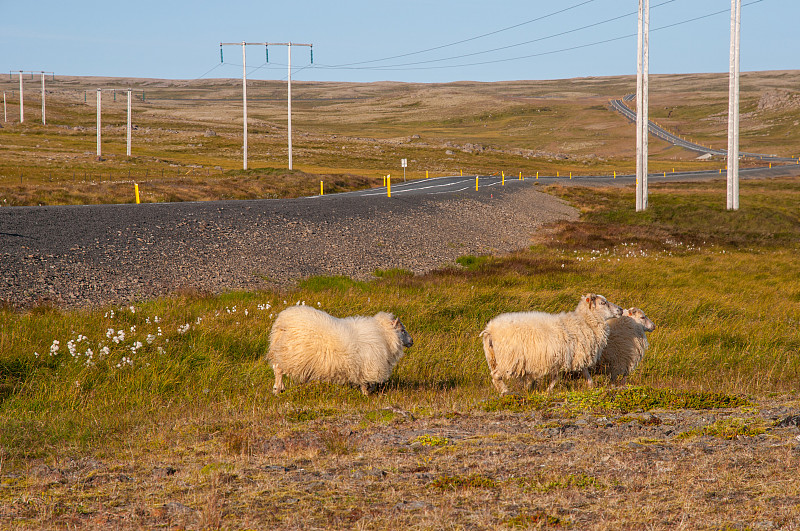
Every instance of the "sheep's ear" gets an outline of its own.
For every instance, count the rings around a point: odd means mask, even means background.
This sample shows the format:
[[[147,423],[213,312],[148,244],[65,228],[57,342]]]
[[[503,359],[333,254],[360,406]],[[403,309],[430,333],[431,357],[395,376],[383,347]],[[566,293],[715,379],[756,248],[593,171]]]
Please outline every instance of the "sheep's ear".
[[[392,322],[392,326],[395,328],[400,328],[400,322],[399,318],[395,318]]]
[[[587,295],[587,301],[590,305],[590,307],[594,307],[596,306],[596,302],[597,296],[594,294],[591,294]]]

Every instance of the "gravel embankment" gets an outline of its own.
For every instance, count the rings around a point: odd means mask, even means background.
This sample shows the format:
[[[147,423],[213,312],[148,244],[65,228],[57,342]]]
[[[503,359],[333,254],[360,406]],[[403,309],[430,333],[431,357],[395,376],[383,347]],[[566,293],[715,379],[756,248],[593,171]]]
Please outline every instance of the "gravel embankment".
[[[298,279],[316,275],[345,275],[359,279],[370,279],[375,269],[404,268],[419,273],[444,265],[465,254],[505,252],[525,247],[536,228],[551,221],[577,218],[577,211],[554,197],[537,192],[532,187],[508,188],[468,194],[404,198],[339,197],[194,203],[4,208],[0,210],[0,300],[17,308],[47,303],[69,308],[146,299],[186,290],[217,293],[229,290],[287,286]]]

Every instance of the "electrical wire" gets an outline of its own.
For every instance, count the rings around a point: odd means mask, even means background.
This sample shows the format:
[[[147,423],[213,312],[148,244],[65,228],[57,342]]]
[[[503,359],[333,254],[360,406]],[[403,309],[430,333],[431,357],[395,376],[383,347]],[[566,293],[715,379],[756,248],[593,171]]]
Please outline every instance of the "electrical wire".
[[[619,20],[630,16],[637,15],[636,11],[627,13],[572,29],[563,31],[534,39],[491,49],[448,57],[435,59],[390,65],[378,66],[373,68],[393,68],[440,62],[486,54],[513,48],[543,41],[581,31]],[[651,7],[656,8],[677,1],[675,0],[667,0]],[[336,68],[323,65],[319,65],[323,68]]]
[[[611,38],[574,46],[548,51],[507,58],[468,63],[463,63],[451,65],[426,66],[412,66],[416,64],[424,64],[435,60],[395,65],[351,67],[338,67],[323,65],[313,65],[322,69],[352,70],[395,71],[418,70],[427,70],[457,68],[469,66],[479,66],[520,60],[577,50],[620,40],[636,37],[636,32]],[[730,13],[730,8],[718,11],[651,29],[651,32],[667,29],[712,17],[724,13]],[[742,5],[745,7],[760,3],[766,0],[754,0]],[[469,55],[475,55],[483,52],[477,52]]]
[[[421,54],[461,44],[507,31],[563,13],[584,5],[594,2],[596,0],[586,0],[579,3],[539,17],[520,23],[487,33],[450,43],[421,50],[378,59],[336,65],[333,67],[343,67],[378,62]]]

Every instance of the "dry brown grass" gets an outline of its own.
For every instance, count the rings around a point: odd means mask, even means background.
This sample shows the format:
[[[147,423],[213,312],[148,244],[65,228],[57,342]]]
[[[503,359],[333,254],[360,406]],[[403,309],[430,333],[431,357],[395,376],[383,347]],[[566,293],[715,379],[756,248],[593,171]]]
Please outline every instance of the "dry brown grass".
[[[309,174],[351,174],[378,179],[388,173],[399,174],[399,159],[409,158],[408,177],[464,172],[489,174],[504,171],[509,175],[564,172],[583,174],[629,172],[633,170],[634,130],[628,122],[608,109],[608,100],[634,91],[634,78],[629,76],[570,80],[435,84],[296,82],[293,109],[295,167]],[[30,97],[25,124],[11,123],[0,129],[0,196],[22,180],[23,187],[51,182],[69,189],[69,181],[102,179],[144,181],[165,172],[171,182],[189,174],[200,180],[241,169],[241,88],[239,80],[156,80],[60,77],[48,83],[48,126],[39,123],[37,94]],[[743,74],[741,150],[796,155],[800,117],[800,73],[792,71]],[[725,147],[727,85],[723,74],[654,75],[651,84],[651,117],[671,130],[716,147]],[[254,168],[282,168],[287,166],[285,86],[281,81],[249,81],[249,167]],[[122,97],[104,99],[103,160],[95,160],[95,101],[90,97],[83,103],[84,90],[93,96],[96,86],[130,86],[145,93],[145,102],[134,103],[134,158],[125,157],[125,104]],[[699,162],[692,153],[654,139],[650,145],[652,171],[721,168],[723,161]],[[3,80],[0,85],[9,95],[9,116],[16,120],[15,81]],[[55,193],[45,194],[47,202],[63,200]],[[182,191],[174,196],[195,198],[195,194]]]

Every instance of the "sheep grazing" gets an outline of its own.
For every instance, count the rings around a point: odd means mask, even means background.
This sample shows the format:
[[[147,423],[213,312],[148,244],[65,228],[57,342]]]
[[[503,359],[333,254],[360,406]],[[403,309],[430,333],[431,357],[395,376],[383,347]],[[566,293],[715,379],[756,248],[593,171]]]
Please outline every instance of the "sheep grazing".
[[[623,316],[609,321],[609,335],[607,343],[594,370],[598,374],[609,374],[613,384],[617,385],[618,377],[622,377],[621,385],[625,385],[628,376],[640,363],[648,346],[646,332],[651,332],[655,329],[655,325],[640,308],[633,307],[623,311]]]
[[[594,365],[605,347],[609,331],[608,320],[622,315],[622,308],[608,301],[602,295],[588,294],[583,297],[574,311],[555,314],[540,312],[523,312],[502,314],[492,319],[481,333],[485,353],[493,384],[501,395],[509,393],[504,378],[522,378],[530,389],[534,381],[548,376],[552,378],[548,391],[552,391],[562,372],[581,371],[591,386],[592,381],[587,368]]]
[[[378,384],[387,381],[394,367],[403,355],[403,347],[412,347],[413,341],[401,322],[389,313],[381,312],[371,317],[357,316],[340,319],[308,306],[293,306],[282,311],[277,317],[270,334],[270,345],[267,357],[271,362],[275,376],[273,391],[276,395],[284,391],[283,374],[289,375],[297,384],[315,380],[359,385],[365,396]]]

